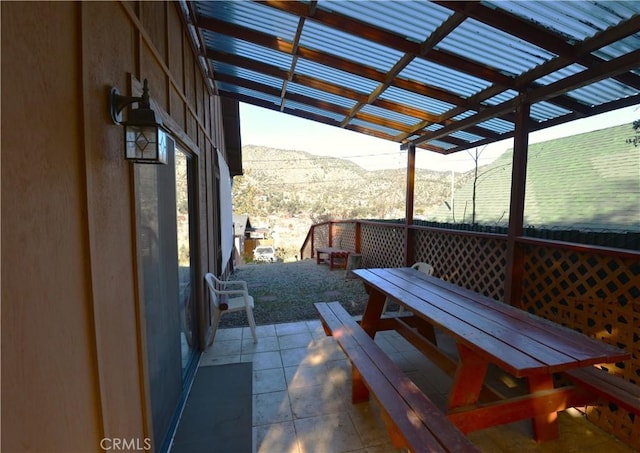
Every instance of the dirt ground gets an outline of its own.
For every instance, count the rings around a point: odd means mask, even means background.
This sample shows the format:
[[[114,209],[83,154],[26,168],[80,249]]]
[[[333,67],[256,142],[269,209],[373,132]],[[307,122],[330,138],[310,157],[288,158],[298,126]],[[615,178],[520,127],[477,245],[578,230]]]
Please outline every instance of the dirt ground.
[[[329,270],[328,265],[322,264],[318,265],[315,260],[309,259],[300,261],[281,263],[247,264],[237,268],[229,280],[243,280],[247,282],[249,294],[253,296],[255,305],[254,314],[257,326],[304,320],[317,319],[318,315],[313,306],[313,302],[340,301],[347,311],[354,315],[362,314],[367,300],[367,295],[361,281],[356,278],[347,278],[344,269]],[[219,327],[234,327],[247,325],[246,315],[242,312],[222,315]]]

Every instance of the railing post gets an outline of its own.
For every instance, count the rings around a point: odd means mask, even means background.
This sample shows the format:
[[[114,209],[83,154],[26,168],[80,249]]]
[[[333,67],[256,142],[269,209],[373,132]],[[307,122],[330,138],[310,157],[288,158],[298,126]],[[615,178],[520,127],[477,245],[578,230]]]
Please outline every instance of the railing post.
[[[361,223],[358,221],[356,221],[355,226],[355,252],[357,253],[361,253]]]
[[[311,258],[313,258],[315,257],[315,225],[312,225],[311,230],[311,254],[310,252]]]
[[[331,247],[333,246],[333,221],[329,221],[328,236],[328,246]]]
[[[510,205],[507,244],[505,292],[505,302],[515,306],[521,306],[522,288],[524,273],[523,265],[524,261],[524,250],[516,242],[517,238],[523,235],[524,211],[528,153],[528,125],[530,110],[530,104],[523,96],[517,104],[515,114],[515,126]]]
[[[415,241],[416,233],[415,229],[410,226],[412,225],[405,225],[405,236],[406,240],[405,259],[405,266],[409,267],[416,262],[415,253]]]
[[[405,225],[404,229],[405,237],[405,243],[404,258],[405,266],[411,266],[414,253],[414,238],[413,231],[410,227],[413,223],[415,187],[415,158],[416,150],[415,145],[409,143],[407,150],[406,198],[405,203]]]

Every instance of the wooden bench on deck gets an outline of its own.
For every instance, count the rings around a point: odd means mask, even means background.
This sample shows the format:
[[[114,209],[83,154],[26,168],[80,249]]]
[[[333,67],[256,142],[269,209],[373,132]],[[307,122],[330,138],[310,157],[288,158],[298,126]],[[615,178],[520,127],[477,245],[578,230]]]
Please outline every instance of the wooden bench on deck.
[[[326,333],[334,337],[351,362],[353,371],[352,384],[352,403],[366,402],[371,391],[382,409],[383,419],[395,447],[407,447],[411,452],[476,452],[480,451],[451,423],[447,417],[402,371],[344,309],[339,302],[314,303],[319,314]]]
[[[318,265],[324,260],[328,261],[330,269],[331,271],[335,267],[342,268],[346,269],[347,261],[348,257],[351,252],[347,250],[334,247],[317,247],[316,250],[316,260]],[[326,255],[326,258],[321,258],[321,255]]]
[[[621,408],[637,415],[640,415],[640,386],[627,381],[620,377],[608,373],[607,371],[594,366],[567,371],[564,374],[570,378],[576,384],[587,388],[592,392],[600,397],[602,403],[611,402]]]

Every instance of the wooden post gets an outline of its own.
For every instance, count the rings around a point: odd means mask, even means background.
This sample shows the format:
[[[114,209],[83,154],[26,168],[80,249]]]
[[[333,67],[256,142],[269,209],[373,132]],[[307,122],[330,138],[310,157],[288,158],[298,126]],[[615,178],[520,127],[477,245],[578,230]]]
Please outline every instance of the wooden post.
[[[407,150],[407,164],[406,181],[405,224],[405,242],[404,261],[406,266],[410,266],[413,262],[414,250],[414,231],[409,227],[413,225],[414,207],[415,185],[415,145],[409,143]]]
[[[329,221],[328,242],[328,247],[332,247],[333,241],[333,222],[331,221]]]
[[[355,226],[355,252],[357,253],[361,253],[361,223],[358,221],[356,221]]]
[[[530,110],[530,104],[522,95],[516,107],[515,118],[516,118],[514,140],[511,191],[507,246],[505,292],[505,301],[515,306],[521,306],[523,275],[523,250],[517,246],[516,239],[523,235],[524,212],[526,184],[528,145],[528,125]]]

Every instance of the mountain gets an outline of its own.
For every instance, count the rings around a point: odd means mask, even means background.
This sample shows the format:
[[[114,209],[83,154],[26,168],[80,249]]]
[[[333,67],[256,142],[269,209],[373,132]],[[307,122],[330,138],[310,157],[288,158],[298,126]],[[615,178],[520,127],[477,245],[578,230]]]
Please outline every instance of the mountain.
[[[313,221],[360,218],[403,218],[405,213],[406,172],[405,168],[388,170],[369,171],[348,160],[314,155],[301,151],[275,149],[251,145],[243,146],[243,159],[244,175],[234,178],[233,194],[234,212],[239,213],[248,213],[252,218],[273,216],[300,217]],[[417,169],[415,179],[415,214],[419,216],[433,210],[451,195],[451,173]],[[455,186],[460,187],[472,177],[472,172],[455,176]]]
[[[276,149],[246,144],[243,148],[243,175],[233,179],[233,209],[236,214],[248,214],[253,227],[265,227],[270,230],[281,257],[292,258],[297,255],[311,224],[328,220],[343,220],[359,218],[374,219],[396,219],[405,217],[406,169],[369,171],[348,160],[314,155],[301,151]],[[415,218],[425,216],[451,197],[451,173],[417,169],[415,177]],[[455,187],[459,188],[473,177],[473,172],[455,175]]]

